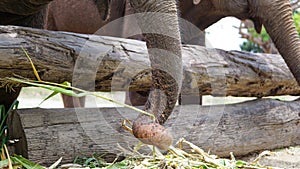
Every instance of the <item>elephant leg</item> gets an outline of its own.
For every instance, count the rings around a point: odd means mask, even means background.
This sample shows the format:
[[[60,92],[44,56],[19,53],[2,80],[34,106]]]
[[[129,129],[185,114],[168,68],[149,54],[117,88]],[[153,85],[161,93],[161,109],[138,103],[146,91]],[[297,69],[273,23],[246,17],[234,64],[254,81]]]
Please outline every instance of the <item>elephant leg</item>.
[[[128,91],[127,93],[126,91],[125,103],[133,106],[141,106],[145,105],[148,99],[150,91],[145,91],[147,92],[141,91],[143,92],[135,91]]]
[[[296,30],[292,17],[292,11],[291,6],[289,0],[283,0],[261,1],[256,1],[252,0],[250,4],[251,4],[251,8],[252,12],[255,16],[260,18],[267,31],[272,39],[278,50],[284,59],[290,70],[294,76],[300,86],[300,43],[299,36]]]
[[[181,105],[202,105],[202,95],[186,95],[182,93],[179,95],[178,104]]]
[[[61,96],[62,96],[64,107],[67,108],[83,107],[85,106],[85,97],[81,97],[79,98],[66,95],[62,94]]]
[[[50,1],[51,0],[32,1],[26,0],[22,1],[16,0],[4,0],[0,2],[0,24],[5,25],[11,25],[24,26],[38,28],[43,28],[46,15],[46,6]],[[4,105],[7,111],[9,109],[12,103],[16,100],[19,95],[21,88],[14,88],[14,92],[13,90],[9,91],[5,88],[0,88],[0,105]]]
[[[7,111],[15,100],[16,100],[19,95],[19,94],[21,90],[21,88],[14,88],[14,90],[9,90],[8,92],[8,90],[4,88],[0,88],[0,105],[4,105],[5,106],[5,110]]]

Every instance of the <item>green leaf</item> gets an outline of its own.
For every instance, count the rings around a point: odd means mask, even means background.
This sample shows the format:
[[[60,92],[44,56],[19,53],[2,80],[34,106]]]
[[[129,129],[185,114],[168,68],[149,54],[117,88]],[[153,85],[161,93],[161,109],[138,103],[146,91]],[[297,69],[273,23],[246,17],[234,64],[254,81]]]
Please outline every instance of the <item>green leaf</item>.
[[[2,149],[3,145],[7,143],[8,137],[4,135],[5,130],[8,128],[6,124],[6,122],[9,112],[15,108],[16,110],[18,107],[19,102],[16,99],[7,111],[5,111],[5,109],[4,105],[0,105],[0,135],[1,143],[1,147]]]
[[[12,157],[11,158],[12,161],[20,164],[24,167],[28,169],[45,169],[45,167],[43,167],[38,164],[32,162],[19,155],[15,155]]]
[[[90,158],[86,159],[83,165],[85,166],[94,167],[96,166],[92,163],[97,162],[97,161],[98,160],[93,157]]]
[[[78,93],[78,94],[76,93],[72,90],[66,89],[70,86],[64,86],[63,84],[63,87],[55,86],[46,84],[42,84],[37,81],[35,82],[31,82],[24,80],[13,78],[8,78],[15,81],[16,81],[20,83],[24,83],[30,85],[43,88],[54,91],[60,93],[70,96],[75,97],[82,97],[88,95],[85,93]]]
[[[229,161],[226,159],[220,159],[218,160],[218,164],[220,164],[222,166],[226,166],[230,165]]]
[[[127,169],[128,167],[128,162],[125,160],[122,161],[117,163],[116,163],[106,168],[109,169]]]
[[[203,169],[208,169],[208,166],[204,165],[202,165],[198,168]]]
[[[44,99],[43,99],[39,105],[40,105],[46,101],[47,100],[58,94],[60,92],[53,91],[51,94]]]
[[[8,110],[9,111],[5,112],[5,108],[4,105],[0,105],[0,112],[1,116],[0,125],[0,129],[1,129],[5,126],[3,126],[5,123],[9,112],[14,108],[18,109],[17,108],[19,104],[19,101],[15,100],[11,106]]]
[[[64,85],[68,87],[71,87],[71,83],[67,81],[64,82],[60,84]]]
[[[4,105],[0,105],[0,128],[1,130],[2,126],[6,120],[5,117],[6,116],[5,107]]]
[[[136,111],[146,115],[150,117],[155,121],[155,116],[152,114],[137,108],[133,106],[128,105],[114,100],[97,94],[93,93],[74,87],[70,87],[68,82],[63,82],[67,84],[66,85],[49,82],[43,81],[36,81],[25,79],[11,78],[7,78],[8,80],[15,81],[20,83],[24,83],[33,86],[35,86],[43,88],[64,94],[70,96],[77,97],[81,97],[89,95],[92,95],[97,97],[108,101],[114,103],[118,104]],[[76,90],[77,91],[82,93],[75,93],[73,90]],[[72,90],[69,89],[74,89]]]
[[[15,100],[10,107],[7,112],[8,114],[11,110],[16,109],[17,109],[19,105],[19,101],[17,100]]]
[[[258,44],[257,44],[252,41],[247,39],[247,41],[240,45],[241,50],[248,51],[256,53],[263,53],[262,47]],[[256,32],[254,28],[250,28],[247,30],[253,37],[261,39],[264,42],[271,43],[270,38],[270,37],[267,32],[265,28],[263,26],[261,33],[262,34],[259,34]],[[296,28],[297,31],[299,36],[300,36],[300,14],[298,11],[294,11],[293,14],[293,18]]]
[[[248,164],[244,161],[239,160],[237,161],[236,162],[236,167],[243,167]]]
[[[300,34],[300,13],[299,12],[295,12],[293,15],[293,19],[296,27],[296,29],[298,33],[299,36]]]

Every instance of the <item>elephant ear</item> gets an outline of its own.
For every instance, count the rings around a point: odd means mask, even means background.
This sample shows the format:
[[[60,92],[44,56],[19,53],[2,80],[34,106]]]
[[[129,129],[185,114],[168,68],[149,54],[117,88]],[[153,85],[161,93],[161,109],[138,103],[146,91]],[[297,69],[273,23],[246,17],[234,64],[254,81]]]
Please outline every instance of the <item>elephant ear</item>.
[[[104,21],[108,19],[110,14],[110,1],[112,0],[95,0],[95,3],[98,9],[98,11],[100,15],[102,20],[104,20]]]
[[[197,5],[202,1],[200,0],[193,0],[193,4],[196,5]]]
[[[262,27],[262,22],[260,18],[256,17],[251,19],[254,23],[254,27],[257,33],[261,33]]]

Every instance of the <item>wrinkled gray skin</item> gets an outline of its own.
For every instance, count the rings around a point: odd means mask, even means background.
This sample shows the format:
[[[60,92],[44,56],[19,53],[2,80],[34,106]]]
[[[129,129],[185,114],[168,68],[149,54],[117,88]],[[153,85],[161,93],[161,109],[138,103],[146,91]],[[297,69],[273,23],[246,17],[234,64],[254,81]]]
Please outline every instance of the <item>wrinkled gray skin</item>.
[[[159,23],[151,25],[152,16],[147,18],[141,17],[137,19],[142,30],[147,30],[149,26],[153,26],[157,30],[161,29],[167,32],[171,32],[172,37],[150,33],[144,35],[148,49],[157,48],[169,51],[166,53],[159,53],[149,50],[149,55],[152,68],[152,89],[160,89],[154,91],[146,105],[145,109],[155,115],[157,119],[156,123],[164,123],[165,121],[171,113],[175,105],[178,96],[179,90],[177,82],[181,83],[182,72],[181,59],[181,45],[178,21],[177,8],[175,0],[131,0],[130,3],[135,12],[159,12],[169,14],[168,16],[162,17],[159,21],[165,24],[165,27],[159,27]],[[7,25],[5,24],[10,24],[35,27],[39,28],[42,24],[38,24],[41,20],[35,18],[43,18],[46,5],[50,1],[42,0],[25,0],[21,1],[17,0],[5,0],[0,3],[0,24]],[[140,115],[134,123],[134,127],[138,128],[144,124],[153,123],[148,116]],[[159,69],[159,66],[164,67],[165,65],[169,66],[170,70],[174,76],[174,77],[167,73]],[[96,5],[103,7],[103,3],[107,2],[107,0],[101,0],[98,2],[104,2]],[[104,14],[100,14],[101,18],[106,18],[107,13],[105,10]],[[2,99],[0,104],[4,103]],[[9,95],[5,95],[5,97],[9,97]],[[163,106],[160,104],[163,102]]]
[[[98,19],[102,17],[97,8],[97,3],[94,3],[94,0],[60,0],[58,1],[54,1],[49,5],[46,26],[45,28],[49,30],[66,31],[79,33],[94,34],[97,30],[97,34],[107,36],[112,36],[119,37],[128,38],[124,32],[129,32],[132,26],[129,22],[119,20],[119,27],[102,27],[111,22],[120,18],[134,13],[134,12],[130,4],[130,0],[111,0],[109,5],[110,9],[108,17],[104,19]],[[149,92],[127,92],[128,97],[126,99],[126,104],[138,105],[142,106],[147,102],[148,98]],[[64,107],[80,107],[84,106],[84,98],[74,98],[67,96],[63,95]],[[182,39],[184,43],[203,45],[203,39],[197,37],[193,34],[191,39],[185,34],[184,38]],[[144,38],[140,35],[134,36],[129,38],[139,39],[140,40]],[[180,11],[183,5],[179,4],[179,9]],[[89,11],[87,12],[73,12],[75,11]],[[184,15],[180,16],[185,19]],[[101,27],[101,32],[98,31]]]
[[[187,20],[197,26],[199,29],[204,30],[221,19],[228,16],[232,16],[242,20],[249,19],[254,22],[256,31],[260,33],[263,24],[275,44],[275,45],[287,64],[289,68],[299,84],[300,84],[300,44],[299,37],[294,25],[292,18],[292,11],[289,0],[180,0],[179,3],[180,17]],[[144,104],[147,98],[145,92],[142,94],[134,92],[130,92],[130,99],[132,104],[137,106]],[[198,44],[197,41],[191,43],[194,44]],[[137,99],[131,99],[133,98],[139,98]]]
[[[48,11],[46,26],[45,28],[49,30],[67,31],[79,33],[93,34],[101,28],[101,32],[97,32],[98,34],[106,36],[110,36],[121,37],[127,38],[125,33],[122,32],[126,32],[126,28],[130,27],[131,25],[124,21],[118,21],[119,24],[118,27],[102,27],[111,22],[120,18],[134,13],[134,10],[133,10],[129,0],[111,0],[109,7],[110,9],[108,17],[104,20],[98,18],[102,18],[97,8],[97,4],[92,0],[61,0],[55,1],[49,4]],[[84,98],[73,98],[62,94],[65,107],[80,107],[84,106]],[[134,101],[137,101],[141,103],[140,105],[144,105],[148,99],[149,94],[147,91],[144,97],[140,97],[144,100],[139,99],[136,95],[131,97],[132,103],[135,106]],[[142,35],[138,35],[130,38],[143,39]],[[73,12],[75,11],[89,11],[87,12]]]
[[[275,44],[279,52],[282,56],[299,84],[300,84],[300,41],[292,19],[292,11],[289,0],[193,0],[200,3],[194,5],[193,1],[182,1],[181,7],[182,14],[187,19],[203,30],[219,20],[227,16],[233,16],[242,19],[249,19],[254,22],[256,31],[260,32],[263,24]]]
[[[299,83],[299,68],[296,67],[299,63],[299,42],[298,35],[295,30],[291,16],[291,10],[288,0],[235,0],[198,0],[198,4],[194,4],[192,0],[183,0],[179,2],[180,16],[194,24],[199,28],[203,30],[222,18],[229,16],[233,16],[242,19],[250,19],[254,22],[256,31],[260,32],[262,24],[264,24],[272,39],[275,43],[281,54],[285,59]],[[55,19],[59,20],[60,25],[56,25],[58,30],[66,30],[78,32],[85,31],[93,31],[91,32],[81,32],[84,33],[93,33],[106,22],[98,23],[94,28],[94,30],[87,30],[85,25],[89,25],[90,19],[84,19],[89,23],[74,25],[70,24],[66,25],[62,25],[66,20],[62,20],[61,16],[68,17],[62,14],[63,15],[56,15]],[[124,8],[124,1],[116,1],[116,5],[112,6],[111,17],[112,20],[116,18],[121,17],[127,12]],[[147,96],[140,98],[131,100],[133,104],[138,105],[144,104],[147,100]],[[118,11],[122,13],[116,13],[114,7],[120,7]],[[192,44],[198,44],[196,39],[195,43]],[[68,14],[72,15],[73,11]],[[134,101],[143,101],[141,102],[133,102]],[[79,15],[76,19],[81,17]]]
[[[260,32],[262,24],[265,25],[266,29],[270,35],[276,46],[286,62],[297,81],[300,85],[300,67],[298,66],[300,63],[300,47],[299,49],[300,42],[291,17],[291,8],[288,0],[228,0],[224,1],[216,0],[194,0],[198,4],[193,4],[192,0],[185,0],[180,3],[181,16],[190,21],[203,30],[220,19],[227,16],[233,16],[242,19],[250,19],[254,21],[256,31]],[[135,10],[144,9],[164,10],[173,13],[177,12],[167,10],[174,6],[174,1],[161,1],[162,4],[155,7],[151,6],[160,2],[148,1],[145,0],[145,5],[151,8],[144,8],[138,5],[144,3],[141,1],[132,1],[132,5]],[[156,70],[153,70],[153,80],[160,83],[153,84],[153,88],[159,86],[168,91],[172,91],[171,93],[167,93],[168,98],[177,98],[177,87],[166,85],[169,81],[160,81],[155,79],[170,79],[169,77],[161,78],[161,77],[166,75]],[[165,110],[158,110],[159,108],[147,103],[147,108],[161,116],[163,118],[158,122],[164,122],[176,102],[172,99],[167,105]],[[7,2],[11,5],[17,6],[21,3],[19,2],[10,3],[14,0],[6,0],[5,3],[0,3],[0,11],[11,12],[14,7],[6,11]],[[168,42],[161,41],[156,39],[165,39],[154,35],[149,35],[148,38],[162,43],[168,44]],[[147,41],[147,47],[156,47],[157,44]],[[36,12],[37,5],[31,8],[26,10],[28,16],[28,11]],[[6,17],[1,12],[0,17],[0,22]],[[180,49],[167,49],[171,51],[175,50],[174,53],[179,53]],[[152,100],[160,101],[154,98],[155,94],[151,96],[152,103],[156,103]],[[155,63],[155,57],[152,57],[151,62]],[[24,15],[22,13],[16,12],[20,15]],[[172,27],[177,30],[176,26]],[[176,19],[175,15],[172,19]],[[19,22],[18,24],[25,25]],[[40,11],[42,9],[38,7]]]

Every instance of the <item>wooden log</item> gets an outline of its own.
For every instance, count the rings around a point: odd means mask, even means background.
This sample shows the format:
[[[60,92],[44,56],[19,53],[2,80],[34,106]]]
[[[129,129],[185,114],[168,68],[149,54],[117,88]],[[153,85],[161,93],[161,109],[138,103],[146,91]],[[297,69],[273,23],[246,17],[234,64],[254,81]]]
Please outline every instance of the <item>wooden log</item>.
[[[231,151],[237,156],[244,155],[253,152],[267,149],[271,150],[277,148],[285,147],[295,145],[300,145],[300,101],[285,102],[269,99],[259,99],[254,101],[250,101],[238,104],[211,106],[203,106],[193,105],[176,107],[172,115],[165,125],[172,133],[175,141],[182,137],[201,147],[205,150],[220,156],[228,156]],[[88,156],[94,153],[99,154],[99,153],[108,152],[118,154],[124,151],[119,150],[119,145],[126,149],[131,148],[138,143],[134,137],[122,129],[121,124],[122,120],[126,118],[132,120],[138,115],[131,110],[124,108],[100,108],[72,109],[47,109],[36,108],[32,109],[23,109],[17,110],[11,113],[8,119],[10,138],[18,138],[20,141],[12,145],[16,153],[20,153],[29,157],[29,159],[45,164],[51,164],[59,158],[63,156],[64,162],[70,162],[78,155]]]
[[[73,85],[91,90],[109,91],[113,90],[122,91],[147,91],[150,87],[149,61],[146,48],[145,43],[138,41],[118,38],[79,34],[63,32],[54,32],[20,27],[0,26],[0,78],[9,77],[15,74],[30,78],[34,78],[33,72],[31,66],[20,47],[25,47],[37,68],[42,79],[48,81],[60,83],[66,81],[73,82]],[[195,95],[248,96],[259,97],[275,95],[300,95],[300,89],[280,55],[255,54],[234,51],[230,52],[214,49],[208,49],[203,47],[190,45],[183,45],[183,52],[184,80],[181,92],[185,95]],[[1,85],[6,83],[2,81]]]

